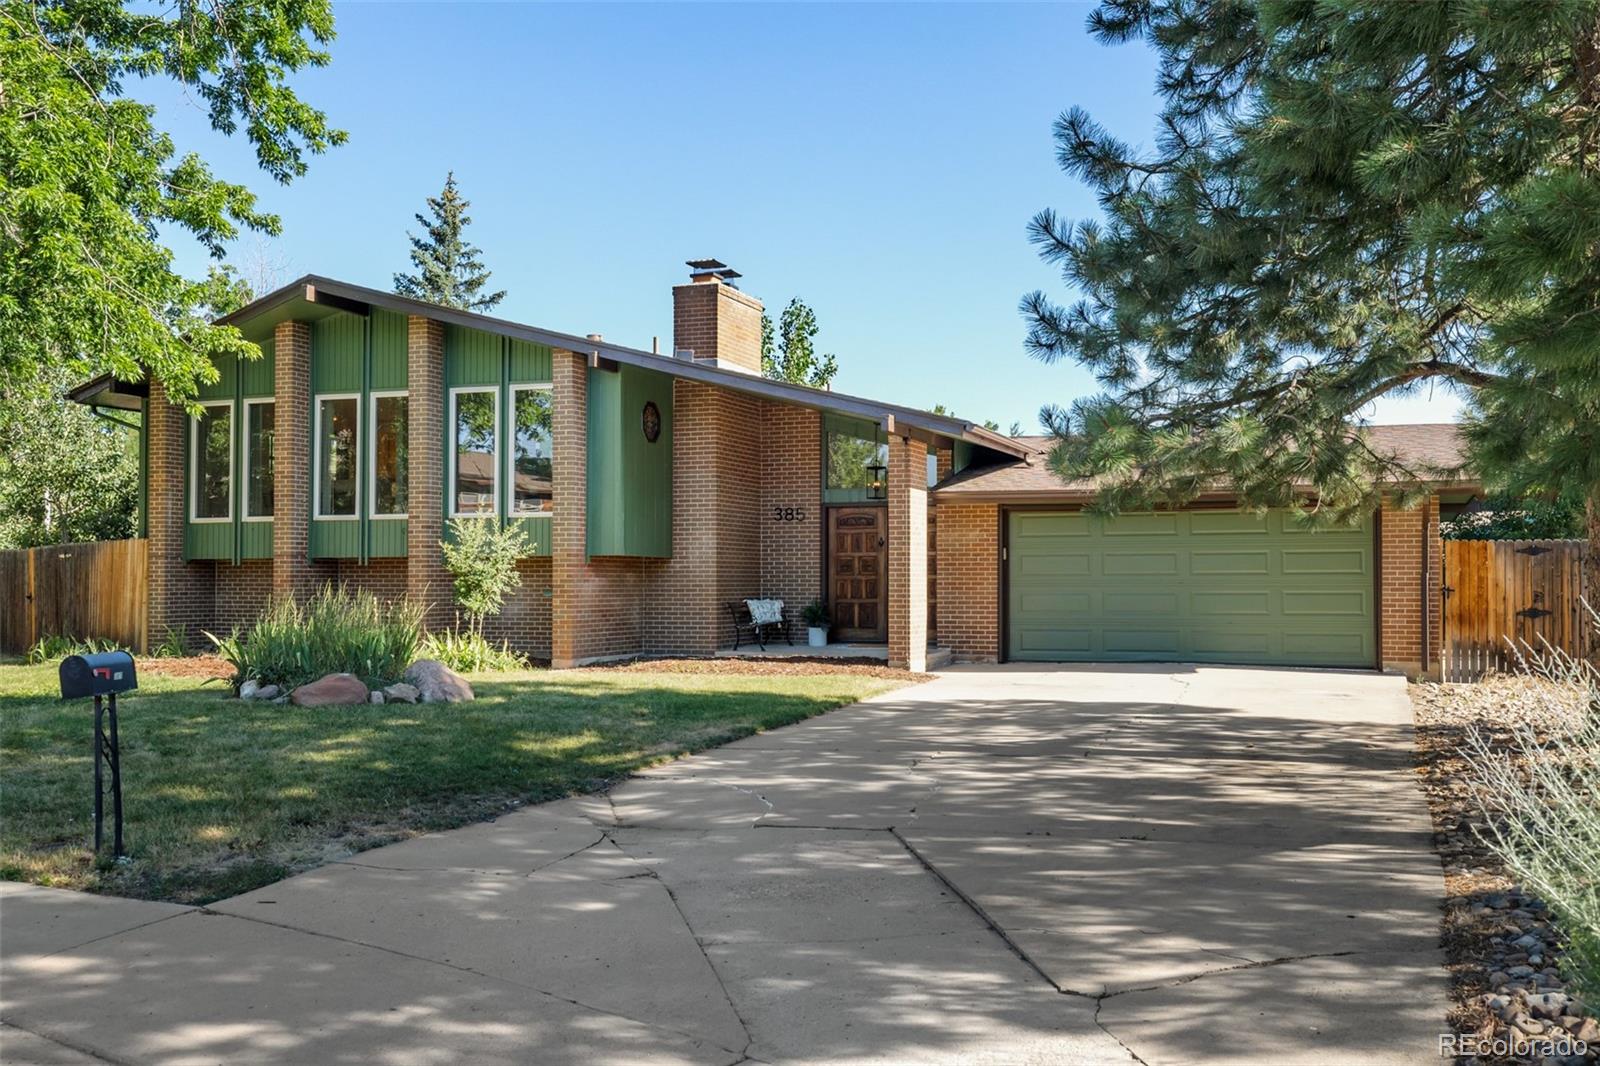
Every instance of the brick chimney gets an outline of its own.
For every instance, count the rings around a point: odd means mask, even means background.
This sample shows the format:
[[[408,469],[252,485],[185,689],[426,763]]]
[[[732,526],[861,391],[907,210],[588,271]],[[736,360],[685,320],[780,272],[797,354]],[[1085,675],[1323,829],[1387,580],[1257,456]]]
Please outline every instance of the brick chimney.
[[[686,262],[691,269],[690,282],[673,287],[674,313],[674,354],[680,358],[691,358],[696,362],[759,375],[761,371],[760,348],[760,324],[763,308],[761,301],[737,288],[733,281],[742,276],[714,258]]]

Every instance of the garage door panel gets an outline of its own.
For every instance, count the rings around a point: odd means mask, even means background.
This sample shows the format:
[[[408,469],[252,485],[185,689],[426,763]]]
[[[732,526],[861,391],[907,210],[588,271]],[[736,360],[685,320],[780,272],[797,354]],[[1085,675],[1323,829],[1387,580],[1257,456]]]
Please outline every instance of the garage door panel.
[[[1177,656],[1181,650],[1180,630],[1175,629],[1125,629],[1108,627],[1103,630],[1103,649],[1108,653],[1139,653]]]
[[[1189,594],[1191,612],[1194,616],[1220,618],[1269,615],[1272,610],[1272,595],[1264,590],[1224,592],[1217,591],[1193,592]]]
[[[1270,572],[1271,552],[1267,550],[1196,550],[1190,552],[1190,573],[1197,575],[1266,575]]]
[[[1108,616],[1135,617],[1170,616],[1178,612],[1179,598],[1177,592],[1166,592],[1108,591],[1103,598],[1103,611]]]
[[[1236,512],[1191,512],[1189,527],[1192,534],[1199,536],[1213,536],[1227,534],[1234,534],[1257,537],[1269,534],[1269,524],[1266,515],[1243,514]]]
[[[1027,627],[1020,636],[1020,649],[1023,653],[1037,655],[1044,653],[1076,653],[1087,654],[1094,650],[1094,631],[1087,628],[1054,627],[1047,625]]]
[[[1093,557],[1090,553],[1068,553],[1042,554],[1024,554],[1018,564],[1019,573],[1025,580],[1058,577],[1081,577],[1091,573]]]
[[[1179,553],[1175,551],[1169,552],[1144,553],[1110,550],[1102,554],[1102,572],[1108,576],[1173,576],[1179,573]]]
[[[1269,661],[1274,655],[1274,634],[1266,631],[1231,629],[1199,629],[1192,634],[1191,650],[1195,656],[1222,661]]]
[[[1295,548],[1282,550],[1283,571],[1287,574],[1336,574],[1359,575],[1365,573],[1368,554],[1358,548],[1338,550],[1299,549]]]
[[[1054,661],[1187,661],[1371,667],[1375,655],[1372,529],[1305,531],[1278,511],[1259,516],[1218,510],[1105,518],[1080,514],[1028,513],[1008,518],[1007,654],[1009,658]]]
[[[1288,615],[1312,615],[1321,617],[1364,618],[1370,614],[1370,594],[1365,590],[1352,589],[1340,590],[1320,590],[1286,589],[1283,593],[1283,614]]]

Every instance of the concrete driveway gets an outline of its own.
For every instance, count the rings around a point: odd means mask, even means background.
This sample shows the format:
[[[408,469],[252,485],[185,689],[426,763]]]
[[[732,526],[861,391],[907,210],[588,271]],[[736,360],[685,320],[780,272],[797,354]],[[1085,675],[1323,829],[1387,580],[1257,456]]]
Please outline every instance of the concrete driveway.
[[[602,796],[525,809],[488,824],[386,847],[200,910],[6,885],[0,897],[0,1058],[10,1062],[317,1063],[745,1062],[1434,1062],[1447,1001],[1436,937],[1442,884],[1423,799],[1408,771],[1411,714],[1401,679],[1360,673],[1156,666],[953,668],[935,681],[659,768]]]

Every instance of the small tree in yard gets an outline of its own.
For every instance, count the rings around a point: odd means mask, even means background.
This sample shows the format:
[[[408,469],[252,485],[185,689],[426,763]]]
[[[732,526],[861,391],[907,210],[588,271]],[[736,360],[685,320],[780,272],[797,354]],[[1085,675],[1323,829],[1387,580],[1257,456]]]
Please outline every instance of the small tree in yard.
[[[529,550],[530,545],[523,530],[515,524],[502,528],[489,519],[457,518],[450,523],[450,538],[441,543],[446,568],[452,575],[456,602],[469,615],[472,631],[481,637],[484,618],[500,612],[506,596],[519,587],[522,582],[516,568],[517,560]]]

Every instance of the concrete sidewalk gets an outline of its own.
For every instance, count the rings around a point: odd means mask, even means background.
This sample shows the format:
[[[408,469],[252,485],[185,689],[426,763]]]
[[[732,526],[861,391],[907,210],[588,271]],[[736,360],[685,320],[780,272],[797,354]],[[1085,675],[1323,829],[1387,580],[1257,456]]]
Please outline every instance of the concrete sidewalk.
[[[1436,940],[1442,884],[1424,802],[1409,773],[1410,715],[1402,681],[1373,674],[1167,667],[958,668],[931,682],[649,771],[606,796],[569,800],[371,852],[200,910],[0,885],[0,1061],[252,1063],[807,1062],[1432,1062],[1447,1000]]]

